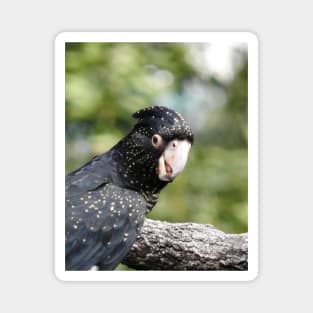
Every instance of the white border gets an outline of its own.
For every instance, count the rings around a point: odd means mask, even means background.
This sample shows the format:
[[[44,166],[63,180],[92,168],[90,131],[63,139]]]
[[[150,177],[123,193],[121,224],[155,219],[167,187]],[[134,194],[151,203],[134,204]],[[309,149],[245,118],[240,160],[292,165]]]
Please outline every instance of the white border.
[[[259,188],[258,167],[258,128],[258,39],[253,33],[245,32],[64,32],[57,35],[55,42],[55,274],[61,281],[249,281],[255,279],[258,274],[258,192]],[[248,100],[249,104],[248,117],[248,198],[249,260],[248,271],[65,271],[65,251],[64,247],[65,237],[64,227],[65,223],[65,182],[64,178],[65,154],[65,42],[212,42],[217,43],[242,42],[248,44]]]

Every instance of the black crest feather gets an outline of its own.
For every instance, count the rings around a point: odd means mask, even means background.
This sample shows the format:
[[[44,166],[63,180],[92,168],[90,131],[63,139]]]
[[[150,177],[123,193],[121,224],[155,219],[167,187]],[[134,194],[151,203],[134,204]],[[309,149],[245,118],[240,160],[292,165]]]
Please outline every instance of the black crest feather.
[[[149,127],[154,133],[158,133],[164,137],[169,140],[174,137],[180,139],[188,139],[193,144],[193,135],[192,131],[190,127],[181,114],[173,110],[163,106],[153,106],[138,111],[133,114],[134,119],[135,118],[139,120],[135,127],[137,129]]]

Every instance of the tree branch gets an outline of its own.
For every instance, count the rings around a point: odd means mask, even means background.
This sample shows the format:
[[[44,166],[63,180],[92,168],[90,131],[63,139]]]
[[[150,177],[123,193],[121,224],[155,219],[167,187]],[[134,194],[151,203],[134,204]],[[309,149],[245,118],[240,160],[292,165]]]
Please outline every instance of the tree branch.
[[[226,234],[210,225],[197,224],[193,223],[170,223],[146,219],[138,238],[123,262],[130,267],[139,270],[248,270],[248,234]]]

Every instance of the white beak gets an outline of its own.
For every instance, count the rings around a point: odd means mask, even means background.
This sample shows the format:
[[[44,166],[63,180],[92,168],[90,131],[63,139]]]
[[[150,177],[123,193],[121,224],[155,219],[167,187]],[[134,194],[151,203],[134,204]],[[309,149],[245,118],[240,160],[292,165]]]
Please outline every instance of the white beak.
[[[169,142],[159,160],[158,164],[157,173],[160,180],[165,181],[172,181],[178,174],[182,172],[186,164],[189,152],[191,147],[191,143],[187,140],[173,140]]]

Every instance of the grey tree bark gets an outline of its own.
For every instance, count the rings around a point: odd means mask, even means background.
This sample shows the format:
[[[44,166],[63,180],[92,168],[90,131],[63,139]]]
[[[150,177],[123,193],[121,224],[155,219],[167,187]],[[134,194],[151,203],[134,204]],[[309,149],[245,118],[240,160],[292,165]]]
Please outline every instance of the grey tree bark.
[[[146,219],[140,234],[129,253],[123,261],[123,263],[134,269],[141,270],[248,270],[248,237],[247,233],[241,234],[226,234],[210,225],[197,224],[193,223],[170,223]]]

